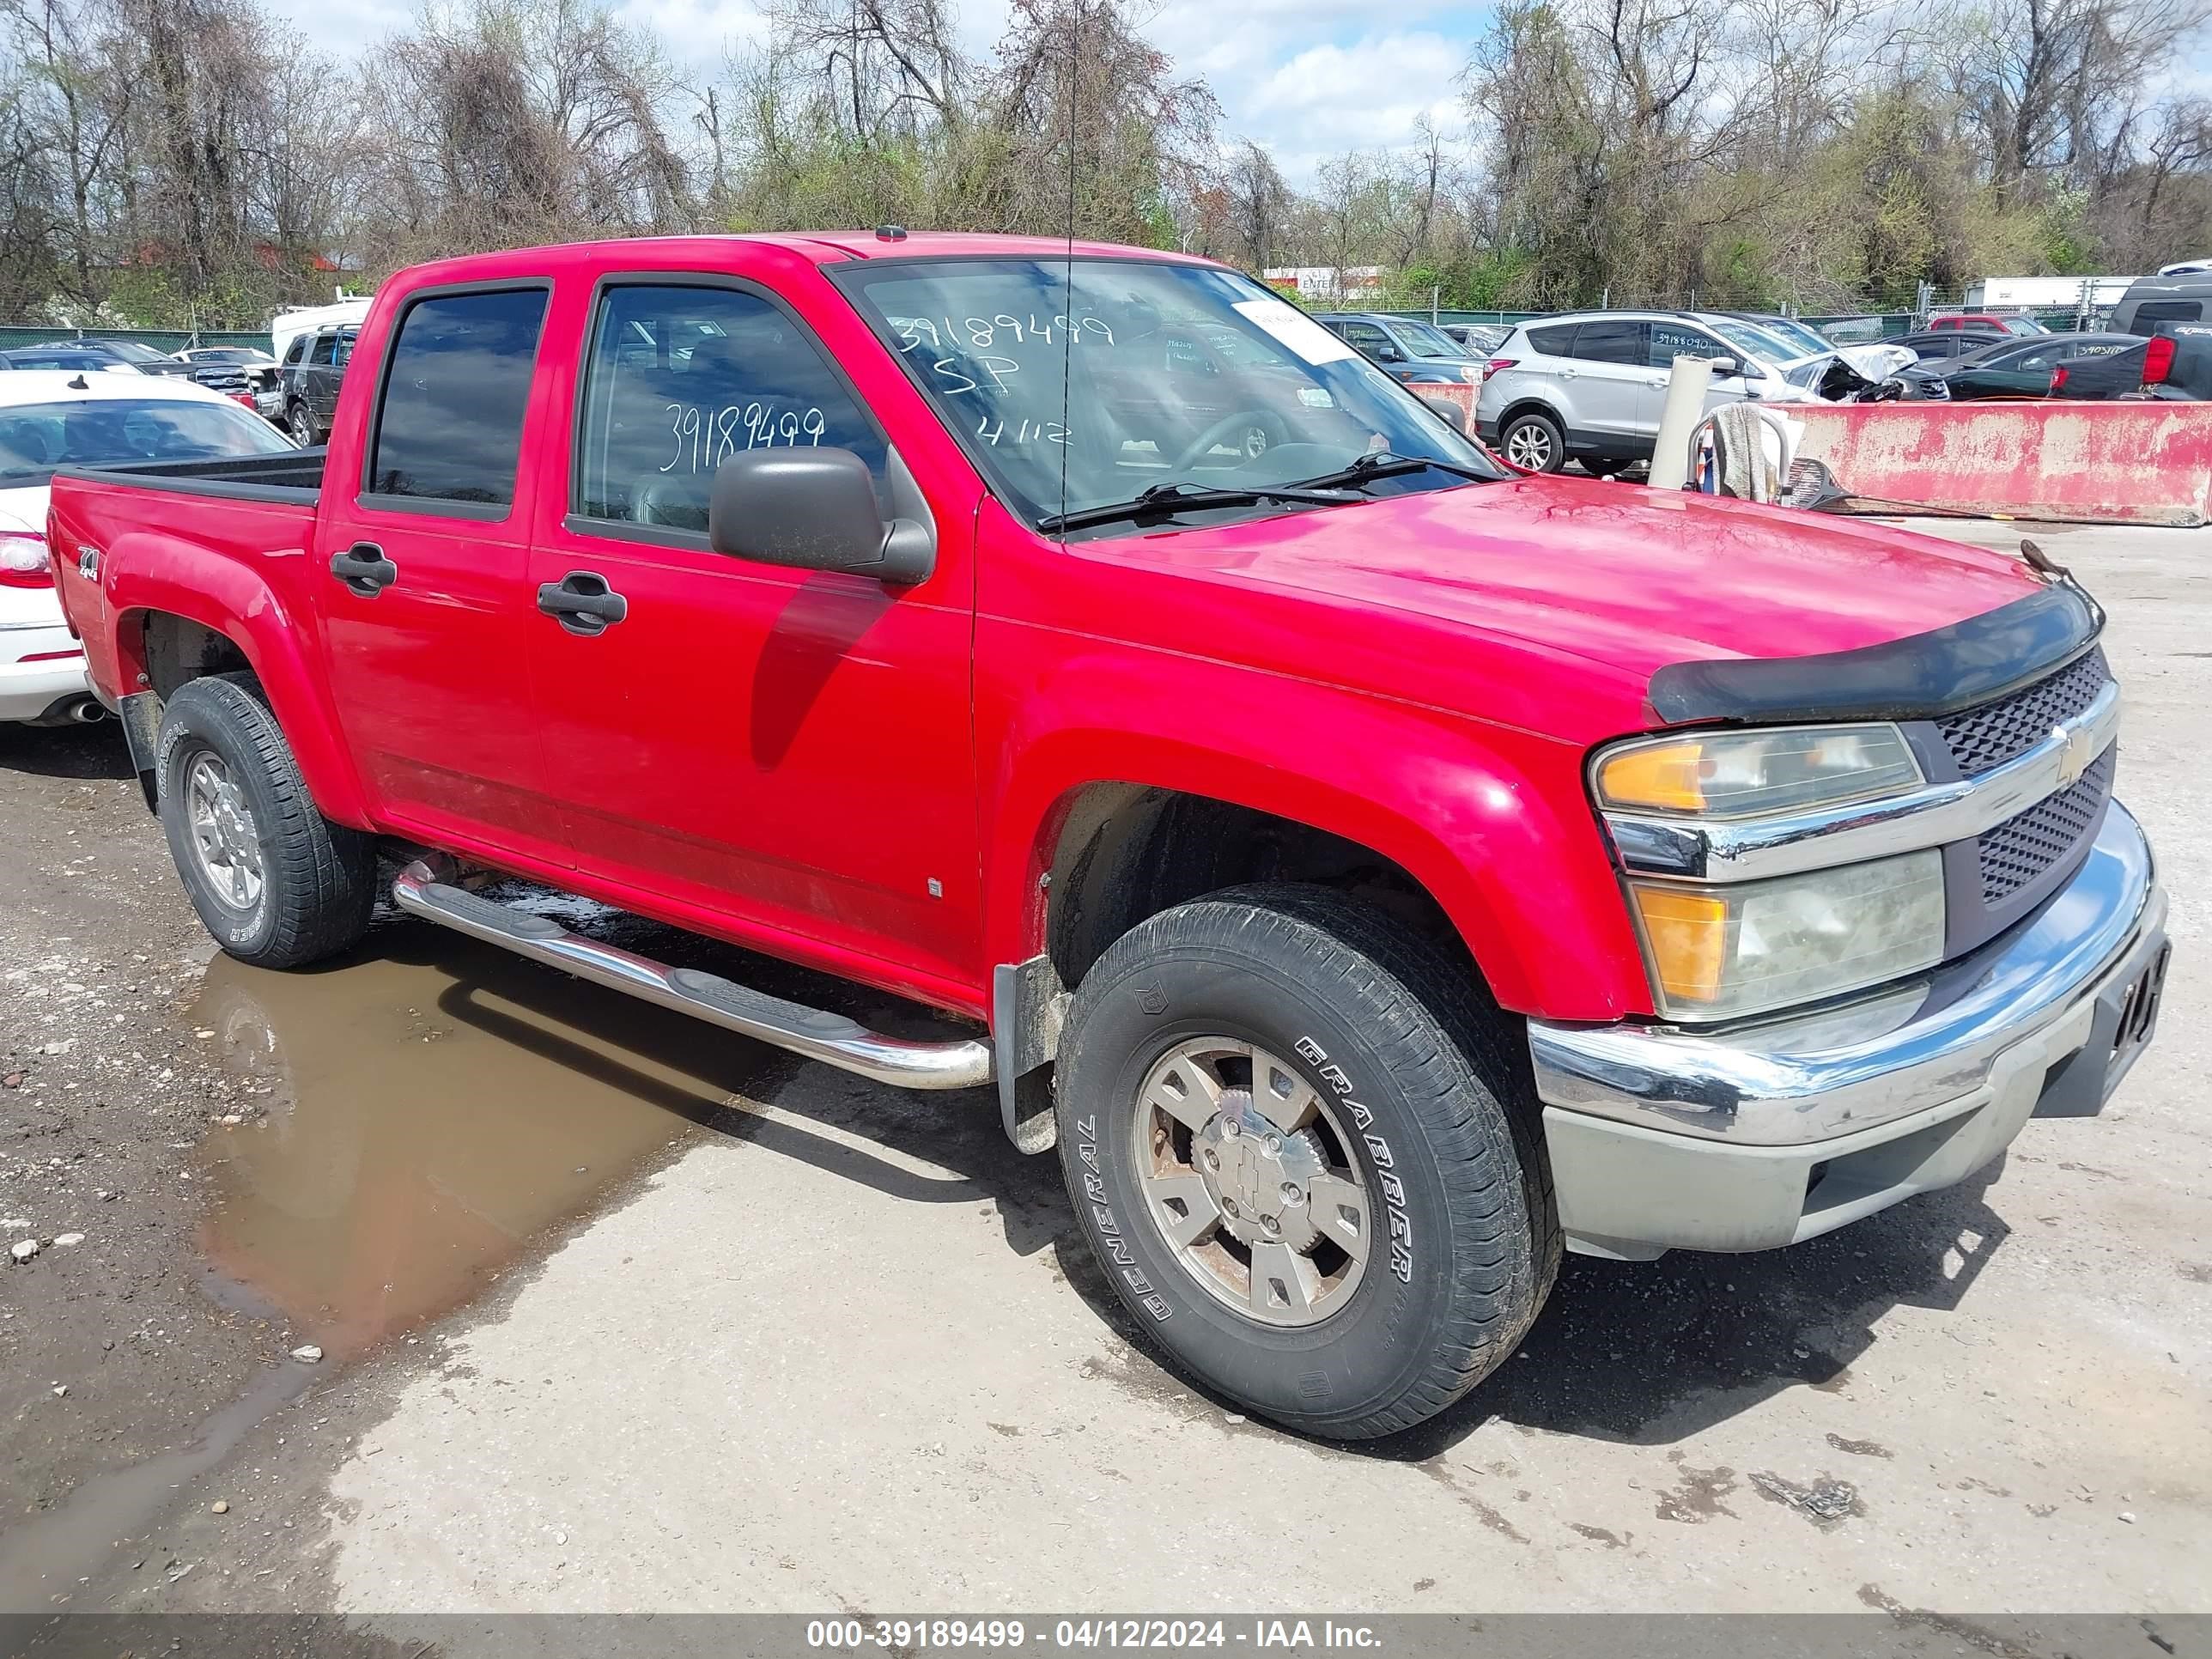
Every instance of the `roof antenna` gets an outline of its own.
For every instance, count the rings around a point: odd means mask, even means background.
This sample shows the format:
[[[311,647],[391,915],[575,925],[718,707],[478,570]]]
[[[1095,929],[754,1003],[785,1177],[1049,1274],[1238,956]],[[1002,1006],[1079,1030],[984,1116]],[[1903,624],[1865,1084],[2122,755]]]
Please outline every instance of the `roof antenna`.
[[[874,233],[878,240],[887,242],[899,242],[907,239],[908,230],[902,226],[893,224],[885,224],[877,227]]]
[[[81,370],[76,376],[67,383],[67,389],[83,391],[89,391],[89,384]]]

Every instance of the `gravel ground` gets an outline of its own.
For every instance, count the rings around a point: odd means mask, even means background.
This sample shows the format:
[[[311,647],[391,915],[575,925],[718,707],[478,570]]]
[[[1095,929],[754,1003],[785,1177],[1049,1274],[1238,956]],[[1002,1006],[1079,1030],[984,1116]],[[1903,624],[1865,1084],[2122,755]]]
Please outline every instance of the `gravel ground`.
[[[178,890],[164,844],[125,769],[113,726],[46,731],[0,726],[0,1246],[13,1248],[0,1272],[0,1516],[19,1518],[53,1508],[90,1472],[137,1463],[175,1444],[245,1391],[283,1332],[210,1300],[193,1240],[204,1190],[194,1175],[194,1148],[209,1134],[229,1132],[210,1118],[255,1113],[182,1018],[214,950]],[[27,1261],[14,1259],[27,1241],[39,1249]]]
[[[1,1051],[0,1212],[42,1248],[1,1273],[0,1608],[356,1614],[298,1651],[470,1650],[422,1613],[1250,1608],[1883,1610],[1944,1650],[2041,1654],[2059,1649],[1925,1610],[2202,1613],[2212,1603],[2212,1203],[2200,1086],[2208,1068],[2201,710],[2212,702],[2205,532],[2037,529],[2045,549],[2085,575],[2114,614],[2110,647],[2130,698],[2119,788],[2158,845],[2177,950],[2161,1037],[2102,1119],[2038,1123],[1983,1176],[1788,1252],[1629,1266],[1573,1261],[1523,1354],[1459,1409],[1394,1443],[1347,1451],[1279,1435],[1191,1390],[1134,1343],[1068,1224],[1056,1169],[1004,1146],[989,1099],[894,1095],[404,923],[331,973],[264,976],[210,956],[107,732],[0,732]],[[1361,1553],[1356,1569],[1276,1562],[1287,1544]],[[2006,545],[2019,526],[1941,526]]]

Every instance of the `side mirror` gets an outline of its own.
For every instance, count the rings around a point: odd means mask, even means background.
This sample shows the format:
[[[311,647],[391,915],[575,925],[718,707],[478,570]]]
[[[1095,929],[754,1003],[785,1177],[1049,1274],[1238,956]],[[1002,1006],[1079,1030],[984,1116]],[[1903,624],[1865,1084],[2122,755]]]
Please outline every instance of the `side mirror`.
[[[750,450],[730,456],[717,470],[708,505],[708,538],[714,551],[757,562],[805,569],[845,571],[902,585],[919,584],[934,570],[935,536],[916,489],[894,458],[893,499],[910,498],[917,516],[884,520],[867,465],[848,448]]]
[[[1740,361],[1733,357],[1723,356],[1710,359],[1711,373],[1715,378],[1738,377],[1743,374],[1743,368]]]
[[[1387,363],[1401,362],[1405,361],[1403,353],[1393,343],[1384,343],[1374,346],[1371,355],[1376,362]]]

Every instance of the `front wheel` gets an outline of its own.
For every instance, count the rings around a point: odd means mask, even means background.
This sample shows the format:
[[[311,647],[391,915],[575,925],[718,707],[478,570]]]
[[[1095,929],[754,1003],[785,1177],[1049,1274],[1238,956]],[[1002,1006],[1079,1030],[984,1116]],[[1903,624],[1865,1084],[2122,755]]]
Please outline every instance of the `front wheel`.
[[[1564,466],[1566,458],[1565,441],[1560,427],[1547,414],[1530,412],[1516,416],[1504,426],[1500,436],[1500,453],[1513,465],[1537,472],[1556,473]]]
[[[226,674],[192,680],[167,700],[155,744],[159,811],[174,862],[204,925],[227,953],[252,964],[278,968],[304,965],[351,945],[367,932],[374,898],[374,853],[369,836],[324,818],[310,798],[291,750],[251,674]]]
[[[1318,1437],[1361,1440],[1408,1428],[1458,1400],[1510,1352],[1538,1311],[1558,1267],[1559,1232],[1528,1091],[1492,1017],[1476,1007],[1466,971],[1371,908],[1322,888],[1268,885],[1231,890],[1154,915],[1111,946],[1078,988],[1059,1060],[1059,1143],[1070,1194],[1100,1263],[1140,1325],[1192,1376],[1260,1414]]]

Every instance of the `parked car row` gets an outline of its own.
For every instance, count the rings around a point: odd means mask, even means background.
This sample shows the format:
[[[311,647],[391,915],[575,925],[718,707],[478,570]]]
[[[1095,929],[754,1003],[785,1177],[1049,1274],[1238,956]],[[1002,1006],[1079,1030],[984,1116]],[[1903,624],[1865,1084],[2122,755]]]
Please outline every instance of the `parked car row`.
[[[1707,359],[1714,367],[1704,404],[1706,412],[1730,402],[1810,403],[1844,399],[1942,398],[1948,395],[1940,378],[1900,359],[1906,356],[1881,343],[1841,348],[1786,319],[1657,310],[1598,312],[1550,317],[1517,325],[1485,366],[1475,412],[1478,434],[1519,467],[1556,472],[1571,459],[1598,473],[1613,473],[1651,458],[1674,359],[1685,356]]]
[[[97,720],[104,713],[88,690],[84,651],[66,626],[57,594],[46,536],[50,483],[57,468],[70,465],[131,465],[242,458],[289,451],[289,440],[226,395],[182,375],[88,373],[82,365],[55,368],[15,368],[0,377],[0,721],[59,725]]]

